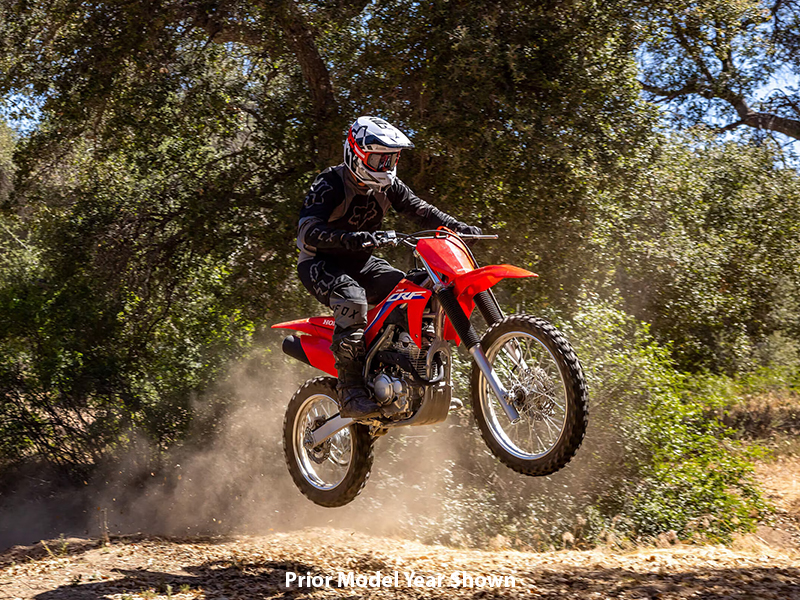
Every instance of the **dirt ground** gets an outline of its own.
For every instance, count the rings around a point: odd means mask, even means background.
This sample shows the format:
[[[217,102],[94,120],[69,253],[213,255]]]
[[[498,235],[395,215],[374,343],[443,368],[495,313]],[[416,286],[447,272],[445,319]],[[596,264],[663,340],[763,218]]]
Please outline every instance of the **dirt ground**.
[[[277,598],[524,598],[577,599],[605,598],[800,599],[800,458],[781,458],[779,462],[760,466],[758,474],[766,494],[779,510],[772,521],[728,547],[676,545],[665,548],[641,548],[626,554],[605,549],[532,553],[509,551],[467,551],[395,539],[375,538],[354,532],[332,529],[310,529],[261,537],[171,539],[136,537],[112,538],[107,545],[98,540],[55,540],[28,547],[16,547],[0,555],[0,598],[31,598],[49,600],[104,598],[119,600],[166,598],[192,599]],[[287,587],[287,577],[315,577],[299,587],[297,578]]]

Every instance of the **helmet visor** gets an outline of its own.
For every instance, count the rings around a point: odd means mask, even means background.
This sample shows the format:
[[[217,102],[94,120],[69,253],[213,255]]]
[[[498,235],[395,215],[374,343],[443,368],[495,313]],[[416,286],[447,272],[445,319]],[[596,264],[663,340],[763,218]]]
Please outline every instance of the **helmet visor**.
[[[390,153],[369,153],[367,156],[366,163],[371,170],[382,172],[386,172],[394,169],[399,159],[400,152],[394,152]]]

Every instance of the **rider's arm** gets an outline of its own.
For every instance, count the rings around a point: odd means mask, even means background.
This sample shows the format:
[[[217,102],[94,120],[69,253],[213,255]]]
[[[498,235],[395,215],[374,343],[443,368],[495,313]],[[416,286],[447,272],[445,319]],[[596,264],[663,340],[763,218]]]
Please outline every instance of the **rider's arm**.
[[[333,211],[341,203],[343,191],[337,189],[340,179],[327,170],[318,176],[305,198],[298,225],[298,247],[308,250],[342,248],[350,250],[360,249],[365,242],[373,241],[367,232],[350,232],[332,227],[328,224],[328,220]]]
[[[396,211],[408,217],[424,229],[434,229],[443,226],[455,231],[467,230],[468,226],[416,196],[407,185],[397,178],[387,193],[387,195]]]

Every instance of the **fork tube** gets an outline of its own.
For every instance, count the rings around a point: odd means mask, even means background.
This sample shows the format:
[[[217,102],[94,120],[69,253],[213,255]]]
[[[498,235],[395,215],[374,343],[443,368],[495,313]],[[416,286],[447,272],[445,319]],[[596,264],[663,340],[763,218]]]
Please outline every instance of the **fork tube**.
[[[419,259],[434,284],[434,291],[437,291],[443,288],[444,286],[440,278],[436,274],[427,262],[415,248],[414,254],[417,259]]]
[[[474,296],[474,302],[489,327],[499,321],[504,317],[502,310],[491,289],[479,293]]]
[[[478,344],[469,349],[475,363],[486,379],[509,420],[513,423],[519,421],[520,417],[518,412],[514,406],[509,402],[509,394],[504,388],[491,364],[486,357],[480,344]]]
[[[491,364],[489,363],[481,346],[478,335],[455,296],[452,288],[442,288],[437,293],[437,297],[447,316],[460,338],[471,354],[475,363],[486,379],[504,411],[511,422],[519,421],[519,415],[514,406],[510,403],[509,394],[504,388]]]

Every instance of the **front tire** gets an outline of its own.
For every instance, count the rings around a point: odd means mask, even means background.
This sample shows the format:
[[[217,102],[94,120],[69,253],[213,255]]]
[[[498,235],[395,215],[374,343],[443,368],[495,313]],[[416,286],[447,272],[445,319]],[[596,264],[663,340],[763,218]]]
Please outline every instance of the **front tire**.
[[[473,365],[471,386],[474,416],[484,441],[493,453],[507,466],[520,473],[533,476],[545,476],[560,470],[570,461],[582,443],[588,420],[588,402],[585,381],[581,366],[570,344],[558,330],[545,320],[525,315],[514,315],[503,319],[490,327],[481,341],[481,346],[506,390],[514,396],[514,404],[521,417],[515,424],[509,420],[480,370]]]
[[[369,477],[373,461],[373,439],[367,426],[360,424],[350,425],[316,448],[310,448],[304,441],[310,431],[339,413],[335,378],[321,377],[307,381],[295,394],[288,405],[285,417],[283,431],[284,454],[288,469],[294,482],[302,493],[313,502],[324,507],[338,507],[349,503],[360,493]]]

